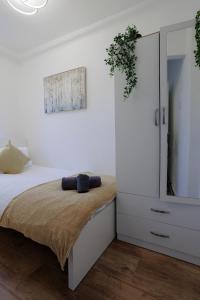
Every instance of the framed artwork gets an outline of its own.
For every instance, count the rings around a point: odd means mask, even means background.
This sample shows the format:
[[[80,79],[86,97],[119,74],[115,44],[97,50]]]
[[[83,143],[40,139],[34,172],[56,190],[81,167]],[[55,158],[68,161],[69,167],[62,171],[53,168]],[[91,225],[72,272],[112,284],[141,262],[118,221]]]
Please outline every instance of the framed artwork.
[[[86,108],[86,67],[80,67],[78,68],[61,73],[57,74],[44,78],[44,105],[45,113],[49,114],[54,113],[66,111],[78,110]]]

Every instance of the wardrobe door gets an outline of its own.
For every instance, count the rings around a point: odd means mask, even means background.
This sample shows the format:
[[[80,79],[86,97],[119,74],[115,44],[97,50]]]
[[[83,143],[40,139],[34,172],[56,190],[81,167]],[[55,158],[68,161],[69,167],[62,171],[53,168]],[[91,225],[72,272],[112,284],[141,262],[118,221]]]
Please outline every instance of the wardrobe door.
[[[161,29],[161,100],[161,171],[160,192],[161,200],[180,203],[200,205],[200,141],[199,137],[200,119],[199,85],[200,81],[200,70],[196,65],[194,51],[196,48],[195,31],[195,20],[185,22],[169,26]]]
[[[118,73],[115,77],[115,89],[116,131],[116,158],[117,172],[118,190],[123,193],[128,193],[152,197],[159,197],[159,32],[139,39],[137,44],[136,53],[138,58],[137,63],[137,71],[138,81],[137,86],[130,96],[127,100],[123,100],[123,90],[126,82],[123,74]]]

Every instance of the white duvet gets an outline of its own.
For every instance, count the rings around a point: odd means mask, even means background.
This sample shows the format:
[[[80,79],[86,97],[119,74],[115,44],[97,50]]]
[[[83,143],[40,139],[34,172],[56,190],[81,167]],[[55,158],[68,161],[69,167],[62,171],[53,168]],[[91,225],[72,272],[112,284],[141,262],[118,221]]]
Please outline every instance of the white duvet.
[[[0,217],[10,202],[16,197],[27,190],[41,184],[49,182],[64,177],[70,176],[77,173],[76,171],[71,171],[60,169],[48,168],[34,165],[27,168],[22,173],[13,175],[7,174],[0,174]]]

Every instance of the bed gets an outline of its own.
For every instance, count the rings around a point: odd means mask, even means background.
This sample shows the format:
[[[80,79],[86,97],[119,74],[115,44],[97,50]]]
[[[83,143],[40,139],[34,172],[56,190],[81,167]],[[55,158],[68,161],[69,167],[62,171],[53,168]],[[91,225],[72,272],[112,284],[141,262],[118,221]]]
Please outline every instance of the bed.
[[[74,290],[103,252],[113,240],[115,236],[115,205],[116,187],[114,178],[110,176],[102,176],[102,186],[92,190],[88,193],[84,194],[79,194],[75,191],[62,191],[61,186],[61,178],[75,174],[76,172],[50,168],[46,168],[33,165],[26,168],[22,173],[15,175],[0,174],[0,226],[7,228],[13,229],[23,234],[27,237],[41,244],[48,246],[56,255],[63,271],[68,263],[68,287],[72,290]]]

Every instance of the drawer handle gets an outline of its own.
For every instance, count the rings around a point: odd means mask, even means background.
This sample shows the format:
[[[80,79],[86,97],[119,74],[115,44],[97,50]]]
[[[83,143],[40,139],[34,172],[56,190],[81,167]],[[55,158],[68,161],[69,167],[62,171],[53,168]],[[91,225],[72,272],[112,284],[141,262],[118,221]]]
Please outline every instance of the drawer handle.
[[[150,209],[153,213],[154,212],[162,214],[170,214],[170,211],[162,210],[152,208]]]
[[[167,235],[156,233],[152,231],[150,233],[155,236],[162,238],[164,238],[169,239],[170,237],[171,236]]]

